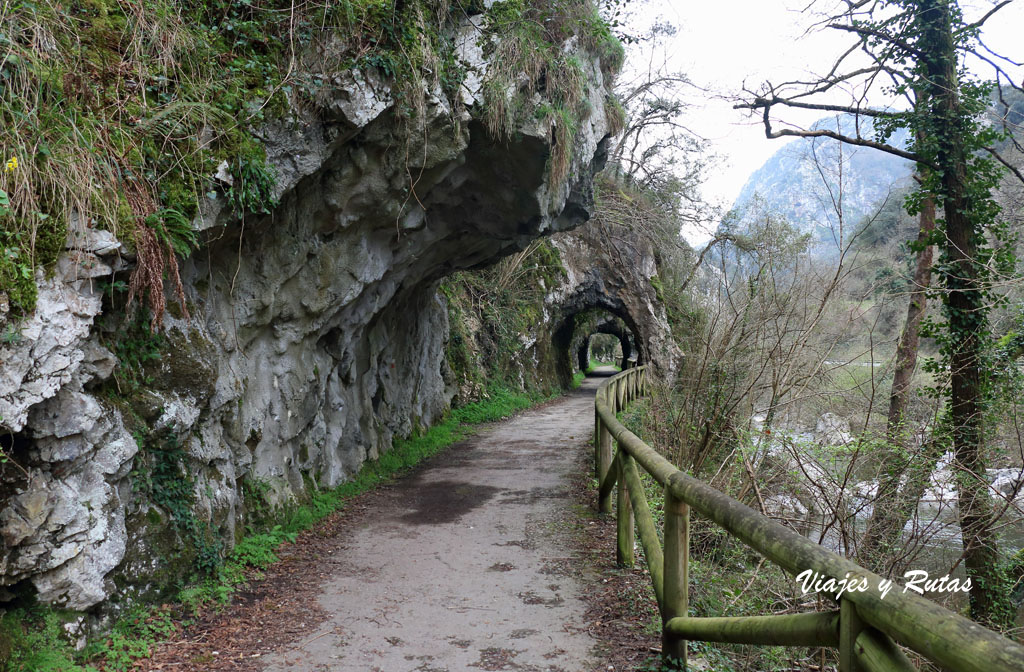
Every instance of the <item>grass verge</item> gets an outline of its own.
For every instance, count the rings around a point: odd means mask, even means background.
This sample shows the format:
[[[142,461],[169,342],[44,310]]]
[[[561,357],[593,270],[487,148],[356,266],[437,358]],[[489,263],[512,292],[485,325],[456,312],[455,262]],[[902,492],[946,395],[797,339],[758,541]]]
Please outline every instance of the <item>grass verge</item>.
[[[11,610],[0,619],[0,672],[119,672],[133,669],[136,660],[148,658],[158,644],[189,624],[189,618],[205,608],[218,608],[229,603],[235,592],[249,581],[262,577],[261,571],[277,561],[277,551],[282,544],[294,542],[299,534],[345,506],[349,500],[405,473],[415,466],[475,432],[477,425],[502,419],[554,397],[535,392],[519,392],[500,386],[491,386],[485,399],[453,410],[446,419],[417,436],[395,440],[392,449],[373,462],[367,463],[353,479],[334,488],[314,491],[308,503],[281,509],[272,528],[245,536],[232,550],[215,577],[181,590],[178,605],[137,607],[121,618],[107,636],[77,652],[66,634],[65,625],[75,616],[47,606],[33,605]]]

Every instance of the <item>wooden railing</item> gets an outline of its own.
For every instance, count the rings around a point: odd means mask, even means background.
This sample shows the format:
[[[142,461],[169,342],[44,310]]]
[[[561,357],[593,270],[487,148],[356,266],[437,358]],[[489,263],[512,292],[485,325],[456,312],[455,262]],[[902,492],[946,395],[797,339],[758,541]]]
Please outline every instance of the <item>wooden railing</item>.
[[[640,366],[611,377],[598,388],[595,403],[595,469],[599,481],[598,510],[610,514],[613,495],[617,489],[617,556],[620,564],[631,567],[634,562],[634,528],[639,534],[663,622],[663,657],[670,666],[685,669],[687,640],[763,645],[837,648],[840,672],[917,669],[896,642],[948,671],[1024,672],[1024,647],[894,583],[887,595],[879,588],[883,578],[828,550],[679,470],[620,423],[615,415],[648,389],[648,367]],[[690,617],[688,607],[689,517],[691,508],[794,576],[808,569],[826,578],[864,580],[862,591],[842,593],[836,611],[750,617]],[[665,488],[663,548],[637,470],[638,464]]]

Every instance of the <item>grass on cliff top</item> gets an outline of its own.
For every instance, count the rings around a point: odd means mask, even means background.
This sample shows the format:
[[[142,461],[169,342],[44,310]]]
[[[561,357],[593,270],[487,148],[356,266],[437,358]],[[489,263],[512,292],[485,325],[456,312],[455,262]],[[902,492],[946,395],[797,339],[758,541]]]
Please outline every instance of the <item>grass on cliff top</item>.
[[[281,49],[273,52],[255,40],[256,21],[228,3],[161,0],[49,0],[42,2],[18,0],[0,3],[0,252],[0,288],[16,317],[31,313],[36,304],[35,270],[50,266],[64,248],[66,229],[76,217],[84,226],[110,230],[138,248],[140,267],[149,264],[159,282],[163,269],[197,243],[189,224],[204,193],[219,188],[210,179],[218,162],[226,161],[237,182],[223,194],[234,204],[251,210],[268,203],[271,181],[263,165],[263,147],[247,133],[246,123],[258,121],[273,92],[279,92]],[[162,287],[152,285],[137,290],[162,294]]]
[[[570,168],[575,138],[580,125],[591,114],[587,77],[579,57],[562,47],[568,40],[575,36],[591,54],[597,55],[602,70],[610,80],[623,64],[624,48],[591,0],[504,0],[491,5],[486,31],[502,39],[485,46],[485,53],[492,61],[483,88],[483,122],[494,137],[512,137],[530,117],[544,125],[554,138],[547,168],[549,188],[555,189],[563,183]],[[609,127],[616,133],[622,128],[621,108],[609,103],[606,112]],[[543,94],[540,104],[535,103],[538,91]]]
[[[485,399],[453,410],[444,421],[411,438],[394,440],[392,449],[373,462],[367,463],[353,479],[333,488],[314,492],[308,503],[280,510],[271,529],[245,536],[230,552],[217,577],[182,590],[179,596],[181,608],[174,610],[187,617],[202,608],[227,604],[237,589],[277,560],[276,550],[283,544],[294,542],[299,534],[334,512],[343,508],[350,499],[404,474],[423,461],[476,432],[475,425],[502,419],[550,398],[540,393],[515,391],[492,384]],[[109,635],[100,641],[91,643],[84,652],[76,652],[64,636],[63,627],[69,616],[55,609],[36,605],[9,611],[0,621],[0,672],[67,672],[126,671],[134,668],[134,661],[149,657],[154,647],[181,629],[172,616],[172,609],[165,606],[136,608],[120,619]]]
[[[50,267],[63,250],[67,228],[75,218],[89,227],[107,229],[140,251],[139,267],[150,266],[149,285],[136,288],[149,299],[156,324],[163,306],[162,275],[183,256],[199,243],[190,223],[206,198],[225,200],[237,216],[266,212],[273,204],[274,175],[266,163],[264,147],[251,130],[267,121],[317,109],[332,94],[331,75],[352,68],[371,69],[397,84],[397,109],[411,116],[424,108],[426,93],[440,87],[456,101],[465,72],[454,57],[454,43],[440,29],[463,18],[465,0],[340,0],[324,3],[296,3],[289,0],[232,1],[228,0],[11,0],[0,3],[0,293],[16,319],[32,313],[37,302],[36,270]],[[230,186],[213,178],[222,163],[231,176]]]

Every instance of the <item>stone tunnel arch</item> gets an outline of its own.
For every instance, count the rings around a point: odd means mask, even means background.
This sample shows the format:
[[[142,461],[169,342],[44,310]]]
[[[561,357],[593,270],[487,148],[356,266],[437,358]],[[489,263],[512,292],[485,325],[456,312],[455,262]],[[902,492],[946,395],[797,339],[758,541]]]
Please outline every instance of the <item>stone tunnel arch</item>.
[[[589,291],[577,292],[561,305],[561,315],[553,334],[553,344],[556,354],[558,378],[567,385],[577,370],[586,370],[589,363],[589,339],[596,333],[610,334],[619,338],[625,359],[635,360],[637,364],[645,363],[650,358],[645,346],[646,340],[637,323],[624,304],[601,291]]]

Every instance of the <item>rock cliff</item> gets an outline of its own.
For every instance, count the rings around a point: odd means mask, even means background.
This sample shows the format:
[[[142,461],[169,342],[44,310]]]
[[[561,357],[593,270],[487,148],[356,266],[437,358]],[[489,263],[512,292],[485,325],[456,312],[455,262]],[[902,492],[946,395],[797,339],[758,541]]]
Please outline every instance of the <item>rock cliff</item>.
[[[277,178],[269,214],[238,216],[213,192],[192,225],[203,236],[200,248],[180,265],[184,304],[171,295],[161,331],[152,335],[141,317],[128,315],[113,301],[113,287],[137,262],[130,243],[82,222],[70,221],[67,249],[51,272],[37,271],[38,305],[21,325],[19,337],[0,344],[0,423],[4,428],[0,524],[0,601],[31,590],[43,601],[74,611],[160,593],[162,588],[230,546],[242,532],[252,491],[273,504],[307,496],[311,489],[336,486],[391,446],[392,440],[438,420],[460,389],[447,357],[450,306],[438,283],[462,269],[481,268],[529,246],[537,238],[571,230],[587,220],[592,209],[592,175],[601,167],[612,116],[606,112],[609,66],[586,40],[571,38],[561,46],[584,78],[577,118],[521,114],[511,132],[499,133],[483,112],[499,46],[486,30],[487,14],[464,17],[452,36],[465,77],[458,97],[427,87],[416,115],[400,110],[401,95],[374,70],[329,72],[330,89],[316,112],[293,109],[282,119],[254,128]],[[661,340],[667,332],[643,263],[635,281],[647,287],[637,299],[604,263],[592,264],[594,240],[557,234],[553,242],[565,261],[558,283],[549,288],[533,340],[544,339],[545,358],[528,354],[536,344],[523,342],[520,366],[536,370],[561,357],[560,377],[571,375],[570,342],[554,336],[581,310],[604,307],[627,321],[645,358],[672,364]],[[552,95],[540,79],[526,83],[529,108],[543,111]]]

